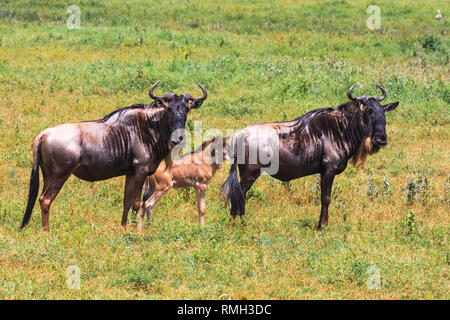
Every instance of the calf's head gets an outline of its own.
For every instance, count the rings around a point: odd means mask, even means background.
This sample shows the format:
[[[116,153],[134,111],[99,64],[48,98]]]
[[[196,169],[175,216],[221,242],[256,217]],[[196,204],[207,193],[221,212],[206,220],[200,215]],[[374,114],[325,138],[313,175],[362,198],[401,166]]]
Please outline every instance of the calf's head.
[[[158,106],[167,108],[170,113],[172,135],[170,142],[172,146],[174,146],[185,141],[185,136],[184,131],[188,112],[192,109],[199,108],[207,97],[207,92],[205,88],[198,83],[197,84],[201,89],[203,93],[203,97],[197,98],[188,93],[183,93],[182,95],[178,95],[172,92],[166,94],[162,96],[155,96],[153,93],[154,88],[158,85],[160,81],[158,81],[149,89],[149,95],[155,102]]]
[[[386,121],[385,112],[393,110],[398,106],[399,102],[392,103],[384,105],[379,103],[386,97],[386,91],[382,86],[378,85],[377,86],[382,92],[382,97],[374,96],[370,97],[366,96],[352,97],[352,92],[356,84],[355,84],[348,89],[347,95],[350,100],[359,102],[362,110],[368,114],[370,120],[371,128],[371,135],[370,139],[371,144],[374,148],[378,149],[387,145],[386,125]]]

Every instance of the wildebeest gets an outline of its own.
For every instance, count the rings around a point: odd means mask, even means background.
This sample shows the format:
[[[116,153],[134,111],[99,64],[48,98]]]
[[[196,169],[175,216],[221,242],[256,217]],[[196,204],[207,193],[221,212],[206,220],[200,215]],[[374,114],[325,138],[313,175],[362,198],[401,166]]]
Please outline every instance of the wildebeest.
[[[234,161],[230,169],[229,176],[221,188],[221,196],[227,201],[231,201],[231,214],[234,218],[238,213],[241,217],[245,212],[246,195],[248,191],[267,165],[259,160],[251,164],[249,160],[249,151],[254,143],[269,132],[277,132],[264,142],[259,142],[259,148],[266,148],[270,154],[278,154],[278,170],[270,175],[278,180],[287,181],[314,174],[320,173],[321,181],[321,211],[318,228],[328,225],[328,207],[330,202],[332,185],[335,176],[345,170],[349,158],[357,167],[365,161],[367,155],[377,152],[380,148],[387,145],[385,112],[393,110],[397,107],[398,102],[383,105],[379,104],[386,96],[386,90],[381,86],[377,85],[382,92],[382,97],[376,97],[361,96],[354,98],[352,92],[356,84],[349,88],[347,95],[350,101],[334,108],[324,108],[311,111],[294,120],[286,122],[257,124],[246,127],[237,133],[233,139]],[[243,161],[238,161],[237,146],[243,145]],[[274,145],[278,146],[279,150],[269,150]],[[237,175],[237,166],[239,167],[240,184]]]
[[[204,95],[198,99],[187,93],[180,95],[171,92],[161,96],[155,96],[152,91],[159,84],[159,80],[149,89],[149,95],[154,101],[149,105],[138,104],[118,109],[105,116],[102,120],[59,124],[45,130],[36,136],[33,145],[33,165],[30,182],[28,202],[20,229],[26,226],[29,221],[39,188],[39,167],[41,167],[44,185],[40,199],[43,229],[48,232],[49,226],[49,215],[50,205],[68,178],[73,174],[81,179],[89,181],[97,181],[119,176],[126,175],[123,205],[122,227],[126,227],[128,212],[131,206],[136,212],[140,206],[140,198],[145,178],[150,174],[154,173],[160,163],[170,152],[171,147],[183,141],[182,135],[176,134],[178,130],[184,130],[188,112],[192,109],[200,107],[207,96],[207,91],[198,83]]]
[[[227,150],[226,139],[219,136],[205,142],[196,150],[190,153],[183,155],[181,158],[174,160],[169,164],[162,161],[155,173],[147,178],[146,182],[141,211],[138,224],[138,230],[142,230],[144,216],[146,213],[148,223],[150,224],[152,209],[165,194],[172,188],[176,189],[193,187],[195,191],[199,218],[199,224],[204,225],[205,203],[205,195],[207,187],[217,170],[222,167],[223,161],[227,159]]]

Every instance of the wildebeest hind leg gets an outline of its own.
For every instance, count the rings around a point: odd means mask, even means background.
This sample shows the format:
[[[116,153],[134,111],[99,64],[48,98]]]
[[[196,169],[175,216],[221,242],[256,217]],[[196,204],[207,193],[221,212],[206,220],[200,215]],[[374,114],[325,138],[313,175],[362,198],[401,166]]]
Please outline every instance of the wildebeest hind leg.
[[[261,173],[260,167],[256,165],[248,165],[246,166],[239,166],[240,178],[240,183],[243,193],[245,201],[246,203],[247,198],[247,194],[250,189],[255,182],[257,180]],[[245,212],[245,203],[244,206],[244,210],[243,215]]]
[[[43,190],[39,199],[41,208],[42,220],[42,226],[44,231],[49,231],[49,219],[50,207],[53,201],[70,175],[70,172],[63,175],[57,176],[49,176],[45,174],[43,176],[44,183]]]

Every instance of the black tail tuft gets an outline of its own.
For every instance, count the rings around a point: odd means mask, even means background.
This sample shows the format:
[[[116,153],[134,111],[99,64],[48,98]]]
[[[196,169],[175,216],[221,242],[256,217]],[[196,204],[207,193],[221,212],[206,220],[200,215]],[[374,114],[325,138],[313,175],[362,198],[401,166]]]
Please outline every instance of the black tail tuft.
[[[229,175],[227,179],[224,183],[221,188],[221,199],[225,201],[225,203],[231,202],[231,208],[230,213],[234,218],[238,214],[241,216],[245,214],[245,198],[240,184],[238,180],[237,173],[237,166],[236,164],[237,160],[235,156],[234,162],[230,168]]]
[[[30,219],[35,202],[38,194],[39,186],[39,155],[37,155],[37,163],[35,160],[31,174],[29,190],[29,193],[27,205],[23,219],[21,224],[20,229],[23,229],[28,223]]]
[[[145,184],[145,188],[142,200],[143,204],[151,197],[154,192],[154,190],[152,189],[148,180],[148,177]]]

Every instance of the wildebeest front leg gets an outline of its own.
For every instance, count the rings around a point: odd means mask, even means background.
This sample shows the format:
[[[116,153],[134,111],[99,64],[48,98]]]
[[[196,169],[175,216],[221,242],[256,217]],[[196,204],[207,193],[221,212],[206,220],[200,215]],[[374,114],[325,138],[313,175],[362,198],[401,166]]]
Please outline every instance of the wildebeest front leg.
[[[126,178],[124,195],[123,204],[123,214],[121,224],[124,229],[126,228],[128,214],[130,207],[134,204],[139,203],[137,199],[139,199],[146,176],[145,175],[139,176],[141,175],[127,175]],[[137,205],[138,210],[139,205]]]
[[[321,173],[321,212],[319,221],[317,229],[318,228],[319,230],[323,226],[327,226],[328,224],[328,210],[329,204],[331,200],[331,194],[332,186],[335,175],[334,173],[328,172],[325,172]]]
[[[200,225],[204,225],[205,204],[206,185],[200,185],[195,188],[197,206],[198,210],[199,221]]]

